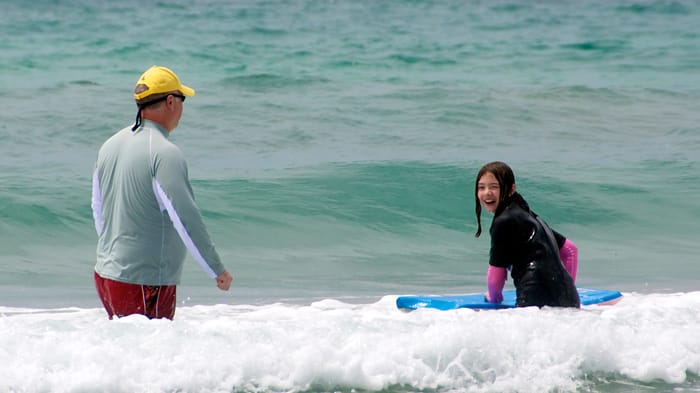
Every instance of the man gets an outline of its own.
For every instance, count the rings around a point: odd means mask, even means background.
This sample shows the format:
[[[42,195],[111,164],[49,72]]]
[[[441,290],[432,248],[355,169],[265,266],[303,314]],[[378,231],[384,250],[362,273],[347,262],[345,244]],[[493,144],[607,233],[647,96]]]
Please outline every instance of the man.
[[[211,278],[215,278],[217,287],[225,292],[229,289],[233,278],[222,264],[208,233],[195,201],[189,181],[186,162],[180,149],[168,140],[169,135],[177,126],[181,117],[185,98],[195,96],[195,90],[182,84],[176,74],[166,67],[153,66],[142,74],[135,87],[134,96],[138,109],[135,126],[122,129],[106,141],[99,151],[93,176],[92,207],[95,226],[98,235],[97,258],[94,277],[97,292],[110,318],[134,314],[142,314],[150,318],[164,318],[173,319],[176,305],[176,286],[180,281],[186,250],[190,253]]]

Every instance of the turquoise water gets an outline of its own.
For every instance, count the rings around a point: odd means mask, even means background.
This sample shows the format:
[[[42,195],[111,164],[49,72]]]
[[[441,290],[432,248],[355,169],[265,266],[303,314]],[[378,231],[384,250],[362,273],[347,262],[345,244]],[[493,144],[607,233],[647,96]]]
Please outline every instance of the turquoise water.
[[[1,330],[8,350],[1,352],[0,391],[85,391],[106,389],[85,370],[88,364],[132,363],[146,369],[162,355],[118,355],[97,343],[106,337],[93,329],[94,322],[110,332],[123,325],[125,333],[114,333],[120,346],[142,341],[149,325],[139,319],[106,323],[91,282],[96,238],[90,212],[90,180],[97,149],[110,135],[134,121],[133,86],[140,73],[153,64],[169,66],[198,94],[185,102],[185,114],[171,138],[187,156],[194,193],[222,258],[236,279],[230,293],[219,292],[191,259],[186,262],[176,323],[156,325],[170,354],[182,333],[200,348],[236,347],[240,359],[213,365],[192,347],[190,379],[167,379],[154,371],[136,379],[126,367],[106,375],[113,391],[132,391],[147,380],[151,391],[544,391],[697,391],[700,370],[697,307],[700,271],[698,237],[700,230],[700,145],[697,104],[700,98],[700,4],[691,1],[549,2],[464,1],[348,2],[320,1],[168,1],[144,6],[141,1],[0,1],[0,275]],[[574,316],[545,309],[541,323],[526,313],[480,315],[395,314],[390,297],[410,293],[456,293],[483,291],[489,236],[475,239],[473,181],[480,166],[491,160],[505,160],[515,169],[519,190],[541,216],[580,247],[579,285],[621,290],[629,301],[609,310]],[[529,323],[540,336],[570,328],[584,336],[601,323],[608,323],[592,341],[548,342],[533,349],[529,335],[497,349],[481,332]],[[281,343],[287,323],[296,330],[279,361],[253,365],[270,342]],[[44,337],[46,332],[68,344],[61,356],[42,355],[43,343],[19,345],[26,335]],[[85,336],[110,357],[78,357],[70,348],[86,349]],[[443,341],[406,352],[444,324]],[[26,383],[27,365],[42,377]],[[613,341],[621,346],[618,355],[605,354]],[[669,334],[686,339],[671,344],[661,337]],[[458,349],[492,356],[471,358]],[[223,342],[217,329],[233,329]],[[534,357],[535,370],[523,368]],[[29,352],[18,360],[13,351]]]

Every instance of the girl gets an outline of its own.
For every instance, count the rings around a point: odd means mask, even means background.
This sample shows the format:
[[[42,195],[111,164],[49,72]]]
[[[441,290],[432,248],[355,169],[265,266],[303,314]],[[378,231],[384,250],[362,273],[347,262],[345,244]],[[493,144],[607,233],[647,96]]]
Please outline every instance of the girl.
[[[492,162],[483,166],[477,175],[475,188],[476,212],[478,227],[475,237],[479,237],[481,233],[481,206],[495,215],[490,229],[491,241],[490,258],[487,276],[487,301],[494,303],[502,302],[502,292],[509,267],[516,289],[516,305],[520,307],[531,306],[580,307],[580,300],[574,283],[576,275],[578,252],[577,248],[572,242],[553,230],[531,210],[522,196],[516,192],[515,177],[510,167],[502,162]]]

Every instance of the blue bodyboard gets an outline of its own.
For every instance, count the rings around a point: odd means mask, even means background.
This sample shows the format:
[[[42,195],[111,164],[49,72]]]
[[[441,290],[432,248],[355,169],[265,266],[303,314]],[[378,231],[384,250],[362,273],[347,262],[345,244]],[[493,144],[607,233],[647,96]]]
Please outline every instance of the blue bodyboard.
[[[399,296],[396,301],[397,307],[403,310],[414,310],[422,308],[429,308],[443,310],[450,310],[462,308],[479,309],[498,309],[515,308],[516,295],[515,290],[505,290],[503,293],[504,301],[499,304],[489,303],[485,301],[484,293],[477,293],[461,295],[450,295],[442,296],[436,295],[414,296]],[[611,305],[616,303],[622,298],[622,294],[618,291],[577,287],[582,306],[597,305]]]

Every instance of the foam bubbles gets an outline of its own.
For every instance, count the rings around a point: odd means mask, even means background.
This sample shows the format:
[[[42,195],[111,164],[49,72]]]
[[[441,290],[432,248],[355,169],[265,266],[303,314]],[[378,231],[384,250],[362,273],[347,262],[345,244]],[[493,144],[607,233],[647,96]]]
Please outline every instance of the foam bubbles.
[[[687,376],[700,373],[700,292],[663,295],[627,294],[617,306],[585,308],[581,310],[533,308],[477,312],[469,310],[441,311],[423,310],[407,313],[394,308],[395,296],[387,296],[372,304],[352,304],[330,299],[305,305],[273,304],[262,306],[232,306],[228,305],[179,307],[174,321],[150,320],[136,315],[109,322],[102,309],[23,309],[0,307],[0,391],[31,392],[107,391],[112,392],[150,391],[155,392],[180,391],[217,392],[246,391],[419,390],[491,392],[502,391],[537,392],[552,390],[572,391],[614,377],[639,384],[660,382],[672,386],[697,385]]]

